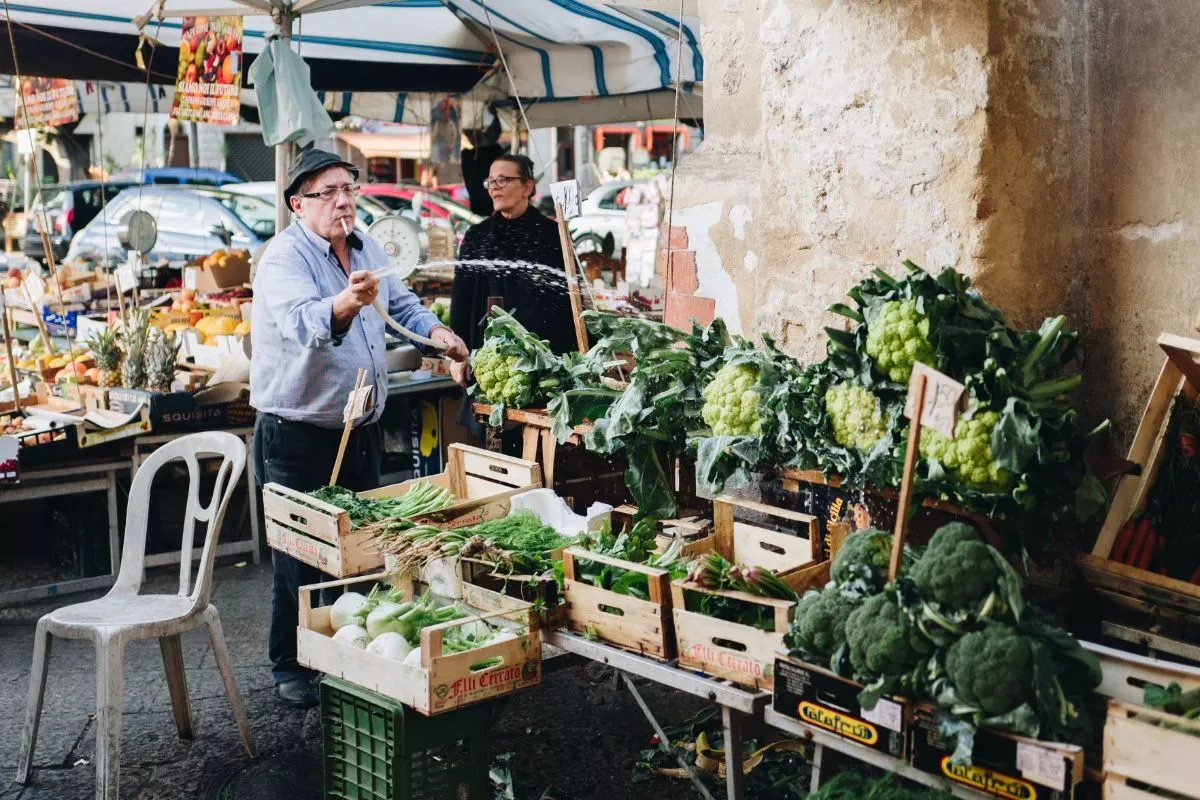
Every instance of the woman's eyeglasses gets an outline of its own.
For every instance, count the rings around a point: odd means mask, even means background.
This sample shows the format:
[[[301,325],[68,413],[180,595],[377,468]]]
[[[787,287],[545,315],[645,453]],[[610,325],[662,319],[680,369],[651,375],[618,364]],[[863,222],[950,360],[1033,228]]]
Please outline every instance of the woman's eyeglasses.
[[[484,188],[489,190],[493,188],[497,188],[502,189],[513,181],[521,181],[529,179],[522,176],[499,176],[486,179],[483,183]]]
[[[323,202],[330,202],[335,200],[337,196],[343,193],[350,199],[356,198],[361,193],[361,187],[356,184],[347,184],[342,186],[325,188],[317,192],[307,193],[299,193],[299,196],[310,199],[317,199]]]

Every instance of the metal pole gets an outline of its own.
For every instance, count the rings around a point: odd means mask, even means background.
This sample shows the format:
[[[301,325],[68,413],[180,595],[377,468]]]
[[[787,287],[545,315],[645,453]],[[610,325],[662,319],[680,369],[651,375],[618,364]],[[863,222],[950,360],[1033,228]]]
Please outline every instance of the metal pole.
[[[275,176],[276,232],[282,232],[290,222],[290,209],[286,206],[283,196],[285,177],[288,171],[291,155],[292,147],[290,142],[284,142],[275,146]],[[288,10],[275,6],[272,12],[272,16],[278,32],[285,43],[290,41],[293,16]]]
[[[194,122],[189,122],[188,138],[189,152],[189,165],[192,169],[200,167],[199,147],[199,132],[198,123]]]

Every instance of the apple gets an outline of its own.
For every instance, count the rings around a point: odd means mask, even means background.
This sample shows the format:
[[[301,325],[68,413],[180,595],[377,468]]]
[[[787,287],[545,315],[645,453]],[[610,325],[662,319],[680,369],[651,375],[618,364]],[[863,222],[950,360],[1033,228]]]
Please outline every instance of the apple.
[[[179,296],[181,301],[190,302],[194,302],[196,298],[196,290],[185,288],[180,291]]]

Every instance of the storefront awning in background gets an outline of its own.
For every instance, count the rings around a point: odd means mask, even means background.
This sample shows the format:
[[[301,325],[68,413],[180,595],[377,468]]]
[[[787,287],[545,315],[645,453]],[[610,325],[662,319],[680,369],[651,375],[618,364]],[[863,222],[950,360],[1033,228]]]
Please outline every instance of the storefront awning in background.
[[[418,122],[421,103],[400,96],[409,93],[465,93],[478,86],[492,96],[511,97],[514,88],[500,69],[494,46],[498,40],[514,78],[517,95],[532,104],[623,97],[614,104],[592,106],[607,121],[664,116],[662,95],[672,95],[676,77],[686,87],[703,80],[698,18],[685,16],[680,49],[677,20],[661,12],[617,7],[600,0],[486,0],[401,0],[371,6],[360,0],[323,0],[313,5],[326,9],[301,16],[293,27],[295,46],[311,67],[313,90],[326,93],[324,104],[331,111],[390,121]],[[37,0],[8,3],[22,69],[28,74],[140,83],[147,76],[133,65],[139,32],[131,19],[148,11],[148,0]],[[150,65],[152,82],[168,84],[174,81],[181,20],[167,16],[162,22],[151,20],[144,31],[161,43]],[[268,16],[247,14],[244,19],[246,51],[251,62],[273,26]],[[239,0],[166,0],[167,14],[173,9],[226,11],[239,5]],[[569,124],[570,106],[538,109],[553,124]],[[0,71],[13,72],[9,48],[0,46]],[[362,94],[392,94],[390,99],[360,98]],[[359,102],[375,107],[367,114],[353,108]],[[700,114],[698,101],[687,117]]]
[[[337,139],[361,152],[364,158],[381,158],[424,159],[429,156],[431,141],[427,130],[417,130],[410,133],[388,133],[340,132],[335,135]],[[469,147],[469,143],[464,140],[463,147]]]

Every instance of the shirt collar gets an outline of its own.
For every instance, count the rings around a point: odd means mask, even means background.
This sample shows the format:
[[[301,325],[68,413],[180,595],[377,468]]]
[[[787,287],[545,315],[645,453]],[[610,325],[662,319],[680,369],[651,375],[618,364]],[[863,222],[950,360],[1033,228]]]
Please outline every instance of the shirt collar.
[[[314,247],[327,256],[333,255],[331,242],[313,232],[298,216],[296,222],[302,234],[309,242]],[[352,250],[362,250],[364,243],[356,230],[352,230],[346,241]]]

